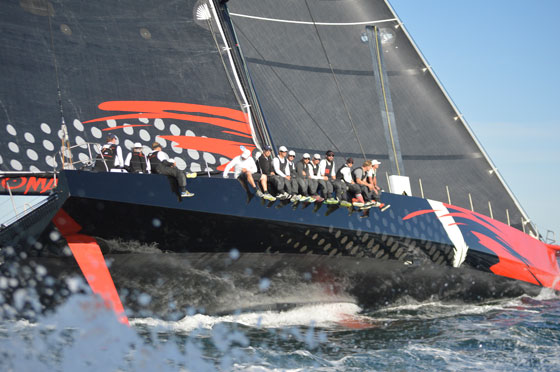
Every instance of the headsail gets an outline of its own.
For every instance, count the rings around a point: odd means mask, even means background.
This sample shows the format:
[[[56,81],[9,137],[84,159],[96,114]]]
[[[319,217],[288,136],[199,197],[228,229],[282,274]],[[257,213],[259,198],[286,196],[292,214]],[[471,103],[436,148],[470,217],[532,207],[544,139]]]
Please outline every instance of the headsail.
[[[330,1],[308,0],[246,0],[228,2],[232,21],[268,126],[275,144],[288,146],[298,152],[322,152],[333,148],[341,157],[350,156],[369,159],[376,158],[384,162],[382,170],[391,172],[392,152],[396,152],[385,136],[384,120],[392,116],[397,129],[393,142],[397,139],[406,175],[410,177],[413,194],[420,197],[422,190],[425,197],[465,207],[480,212],[523,230],[528,219],[461,117],[419,52],[391,7],[383,0]],[[375,60],[366,26],[375,26],[381,42],[380,61]],[[378,62],[383,64],[386,78],[384,90],[377,89],[375,71]],[[392,108],[379,104],[388,98],[392,101]],[[386,181],[383,172],[380,181]],[[379,97],[389,93],[390,97]]]
[[[251,119],[247,114],[247,106],[228,55],[230,50],[223,40],[211,3],[203,0],[189,0],[180,2],[135,0],[112,2],[23,0],[0,3],[0,62],[2,69],[0,80],[0,169],[4,171],[47,171],[62,165],[56,153],[63,143],[62,121],[66,123],[70,145],[92,142],[103,143],[108,130],[117,135],[126,152],[134,142],[142,142],[147,152],[152,141],[160,141],[170,156],[174,157],[179,167],[194,171],[217,168],[240,152],[240,146],[254,147]],[[89,157],[87,146],[72,149],[73,161],[87,161]]]

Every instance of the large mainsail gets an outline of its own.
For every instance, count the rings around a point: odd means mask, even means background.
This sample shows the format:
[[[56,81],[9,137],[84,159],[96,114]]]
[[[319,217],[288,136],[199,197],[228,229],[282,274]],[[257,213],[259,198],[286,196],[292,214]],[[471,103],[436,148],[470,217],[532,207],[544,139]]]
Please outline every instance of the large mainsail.
[[[228,2],[228,6],[235,31],[267,125],[276,146],[285,145],[299,152],[320,152],[331,149],[337,152],[339,162],[346,156],[362,159],[376,158],[384,162],[378,178],[387,188],[385,173],[410,176],[413,194],[462,206],[493,217],[521,229],[527,229],[527,217],[424,60],[389,4],[382,0],[330,1],[312,0],[245,0]]]
[[[118,1],[10,0],[0,2],[0,63],[2,70],[0,77],[0,170],[5,171],[47,171],[62,165],[57,153],[63,143],[83,145],[71,151],[75,168],[90,158],[86,142],[103,143],[109,131],[117,135],[126,152],[136,142],[142,142],[146,152],[153,141],[161,141],[166,152],[175,159],[180,168],[192,171],[215,169],[240,152],[240,146],[254,147],[253,131],[244,95],[235,72],[212,4],[202,0],[170,1],[124,0]],[[63,124],[67,127],[68,137],[64,137]]]

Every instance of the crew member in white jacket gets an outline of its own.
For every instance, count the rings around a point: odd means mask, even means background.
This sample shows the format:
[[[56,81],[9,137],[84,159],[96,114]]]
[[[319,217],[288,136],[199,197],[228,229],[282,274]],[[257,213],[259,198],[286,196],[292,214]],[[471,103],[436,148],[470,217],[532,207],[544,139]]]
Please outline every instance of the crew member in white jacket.
[[[223,172],[223,177],[228,178],[231,170],[234,169],[234,177],[240,180],[243,185],[246,180],[256,191],[257,196],[261,197],[268,200],[275,200],[276,198],[269,194],[267,188],[267,176],[258,172],[258,169],[254,160],[249,150],[244,150],[242,154],[235,157],[229,162]],[[257,187],[255,181],[260,182],[263,189],[264,193]]]
[[[285,146],[280,146],[278,152],[278,156],[273,159],[273,168],[276,175],[282,178],[284,187],[283,193],[278,196],[282,199],[287,199],[292,197],[294,193],[294,190],[292,190],[291,176],[290,174],[289,163],[287,158],[287,154],[288,150]]]
[[[319,164],[319,172],[325,182],[326,190],[323,190],[327,193],[324,196],[326,200],[325,203],[330,204],[336,204],[340,201],[332,197],[333,192],[336,187],[337,194],[341,193],[339,192],[340,184],[336,182],[336,175],[334,157],[334,152],[330,150],[326,152],[326,158],[321,160]]]

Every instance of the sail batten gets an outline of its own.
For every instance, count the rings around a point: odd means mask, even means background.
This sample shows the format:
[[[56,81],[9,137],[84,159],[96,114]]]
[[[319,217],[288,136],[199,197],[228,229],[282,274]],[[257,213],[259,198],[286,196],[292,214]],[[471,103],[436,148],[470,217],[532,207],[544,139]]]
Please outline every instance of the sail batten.
[[[345,26],[366,25],[370,25],[389,22],[398,20],[396,18],[377,20],[354,22],[330,22],[308,21],[303,21],[283,19],[262,17],[254,16],[245,14],[233,13],[233,12],[229,14],[236,17],[249,18],[264,21],[297,24],[311,25],[324,26]]]

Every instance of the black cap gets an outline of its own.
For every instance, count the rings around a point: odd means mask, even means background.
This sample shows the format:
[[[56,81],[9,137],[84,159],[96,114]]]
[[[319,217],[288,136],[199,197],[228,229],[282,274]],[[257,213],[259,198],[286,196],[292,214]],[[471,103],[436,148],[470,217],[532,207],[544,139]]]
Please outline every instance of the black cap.
[[[266,144],[263,148],[263,151],[268,151],[266,150],[270,151],[272,150],[271,146],[267,145]]]
[[[334,156],[334,152],[332,150],[328,150],[326,153],[327,156]]]

